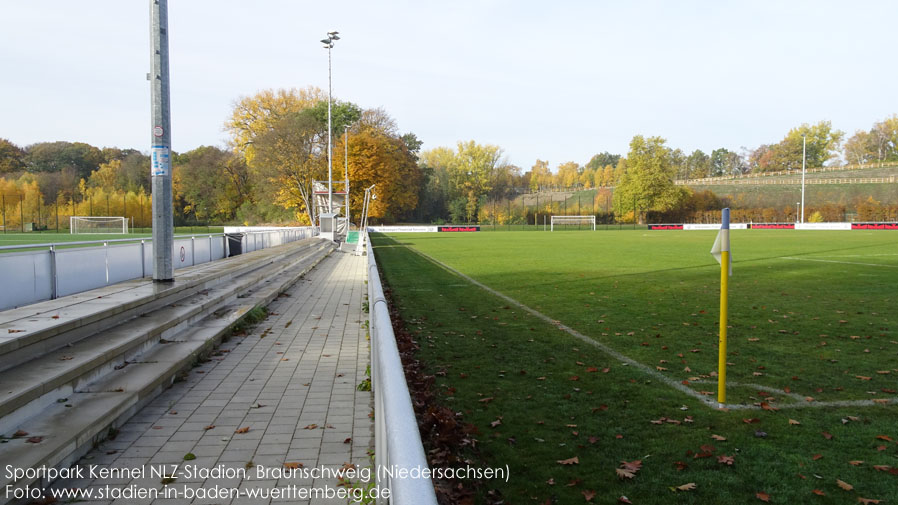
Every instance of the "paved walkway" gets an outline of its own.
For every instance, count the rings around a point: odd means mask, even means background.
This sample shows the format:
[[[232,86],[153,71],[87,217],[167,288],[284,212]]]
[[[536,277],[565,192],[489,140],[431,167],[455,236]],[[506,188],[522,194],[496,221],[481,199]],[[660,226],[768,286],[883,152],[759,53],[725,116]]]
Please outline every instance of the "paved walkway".
[[[318,474],[353,464],[361,473],[372,466],[367,452],[373,448],[372,394],[355,389],[366,377],[369,353],[363,304],[367,290],[365,258],[336,251],[270,305],[271,314],[245,337],[232,338],[206,363],[191,370],[184,381],[175,384],[121,427],[114,439],[103,442],[77,463],[85,478],[62,480],[54,487],[88,489],[94,494],[90,503],[139,504],[347,503],[346,498],[324,498],[346,490],[335,477]],[[173,482],[158,474],[178,476]],[[362,476],[346,475],[358,482]],[[196,457],[185,461],[188,452]]]

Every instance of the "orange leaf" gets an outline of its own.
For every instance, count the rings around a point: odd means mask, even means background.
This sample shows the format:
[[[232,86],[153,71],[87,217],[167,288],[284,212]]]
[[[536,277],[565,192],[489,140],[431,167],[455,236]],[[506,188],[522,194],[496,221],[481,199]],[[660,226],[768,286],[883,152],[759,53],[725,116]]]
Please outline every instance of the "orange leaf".
[[[241,434],[246,433],[250,430],[249,426],[245,426],[247,427],[240,428],[235,431],[235,433]]]
[[[756,497],[760,500],[764,502],[768,502],[770,501],[770,497],[767,493],[759,492],[757,494],[756,492]]]
[[[771,411],[775,411],[779,410],[778,408],[774,407],[773,407],[766,402],[760,402],[760,407],[764,410]]]
[[[802,424],[798,421],[793,419],[789,419],[789,425],[799,425]]]
[[[870,499],[859,497],[858,498],[858,502],[864,505],[875,505],[881,503],[881,500],[875,499]]]
[[[874,465],[873,468],[878,471],[886,471],[886,472],[890,471],[891,467],[887,465]]]
[[[814,489],[812,492],[817,495],[820,496],[825,496],[825,492],[822,491],[817,489]]]
[[[295,462],[285,462],[283,466],[289,469],[296,469],[301,468],[305,465],[303,463]]]
[[[596,495],[596,492],[593,490],[584,490],[580,492],[584,497],[586,502],[591,502]]]
[[[207,425],[209,426],[205,426],[203,429],[207,431],[215,428],[215,425]]]
[[[888,442],[892,442],[895,441],[888,436],[884,435],[879,435],[875,437],[876,439],[883,440]]]
[[[734,457],[732,456],[728,456],[724,455],[722,456],[718,456],[717,461],[718,459],[718,463],[723,464],[728,466],[732,466],[734,463]]]
[[[862,460],[852,460],[854,461],[849,461],[849,464],[853,466],[859,466],[865,462]]]
[[[319,426],[316,424],[311,424],[306,426],[302,429],[310,430],[315,429]]]
[[[563,460],[557,460],[557,464],[558,463],[562,465],[568,465],[579,464],[579,458],[576,456],[571,458]]]
[[[844,490],[849,491],[853,490],[853,486],[843,481],[837,479],[836,482],[837,485]]]
[[[825,439],[830,440],[834,437],[833,436],[831,433],[824,431],[823,430],[822,435]]]
[[[727,440],[726,437],[721,436],[719,435],[713,434],[712,433],[711,438],[717,441],[725,441]]]
[[[816,454],[812,456],[812,460],[816,461],[817,460],[821,459],[823,457],[822,454]]]
[[[676,487],[677,490],[682,491],[689,491],[693,490],[697,488],[697,484],[690,482],[692,483],[687,483]]]

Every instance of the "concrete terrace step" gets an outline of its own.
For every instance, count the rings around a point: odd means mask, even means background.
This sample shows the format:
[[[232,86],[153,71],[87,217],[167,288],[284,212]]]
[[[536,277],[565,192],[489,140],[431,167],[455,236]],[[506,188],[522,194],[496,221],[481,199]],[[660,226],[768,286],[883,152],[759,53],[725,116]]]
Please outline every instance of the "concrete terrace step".
[[[245,274],[239,278],[221,269],[212,277],[229,278],[232,283],[200,291],[181,290],[189,299],[163,306],[146,317],[120,319],[121,325],[45,356],[13,367],[0,374],[0,434],[10,437],[18,429],[42,438],[39,443],[28,443],[26,438],[10,438],[0,445],[0,467],[11,463],[20,468],[70,465],[106,434],[109,429],[119,425],[171,384],[179,372],[194,363],[199,355],[208,350],[244,315],[253,308],[266,305],[333,250],[333,245],[324,241],[317,241],[310,247],[293,247],[293,258],[273,264],[272,260],[248,269],[245,263],[232,262],[232,266]],[[0,488],[14,482],[3,473],[0,477]],[[93,308],[99,307],[88,296],[81,299]],[[29,485],[28,478],[14,483],[16,487]],[[286,259],[290,254],[274,254],[268,258]],[[202,287],[208,280],[196,282]]]
[[[233,279],[229,284],[207,289],[154,311],[143,314],[122,324],[46,353],[18,366],[13,363],[8,364],[9,368],[0,373],[0,433],[4,433],[47,406],[90,382],[127,364],[134,356],[155,345],[162,339],[170,340],[175,333],[216,311],[239,296],[248,296],[247,291],[269,278],[278,275],[289,267],[290,263],[280,262]],[[302,249],[292,261],[303,263],[315,258],[316,249]],[[0,356],[1,362],[6,356]]]

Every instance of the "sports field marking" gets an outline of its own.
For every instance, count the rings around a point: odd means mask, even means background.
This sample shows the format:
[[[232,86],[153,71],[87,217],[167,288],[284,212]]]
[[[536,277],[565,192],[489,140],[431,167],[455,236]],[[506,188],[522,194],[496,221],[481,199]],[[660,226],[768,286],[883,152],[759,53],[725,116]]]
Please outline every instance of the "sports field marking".
[[[696,399],[701,403],[714,409],[721,408],[736,410],[760,410],[761,406],[740,404],[721,404],[682,384],[600,342],[593,339],[562,323],[482,283],[426,254],[411,247],[405,246],[409,250],[417,254],[426,260],[445,270],[494,295],[567,333],[572,336],[604,352],[627,366],[633,366],[666,385]],[[870,400],[846,400],[842,401],[814,402],[799,401],[789,404],[776,405],[777,409],[865,406],[879,406],[883,404]],[[755,388],[795,399],[797,395],[791,394],[779,389],[755,384],[729,382],[729,386]],[[887,398],[887,404],[898,404],[898,398]]]
[[[829,263],[844,264],[866,266],[880,267],[891,268],[898,268],[898,265],[893,265],[877,264],[857,262],[843,261],[834,260],[816,259],[810,258],[788,257],[785,256],[780,258],[782,259],[802,261],[808,261]]]

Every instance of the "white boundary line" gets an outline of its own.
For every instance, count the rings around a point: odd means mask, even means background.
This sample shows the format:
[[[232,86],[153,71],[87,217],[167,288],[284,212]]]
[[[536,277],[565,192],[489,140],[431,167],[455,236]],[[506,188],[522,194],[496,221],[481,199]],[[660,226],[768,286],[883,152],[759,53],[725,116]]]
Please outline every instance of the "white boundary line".
[[[875,264],[858,262],[841,261],[835,260],[831,260],[808,258],[790,257],[784,256],[779,258],[781,259],[803,261],[808,261],[830,263],[843,264],[864,266],[868,266],[890,268],[898,268],[898,266],[894,265]]]
[[[640,370],[667,385],[697,400],[701,403],[714,409],[723,408],[735,410],[760,410],[761,406],[742,404],[720,404],[715,400],[700,394],[700,393],[621,353],[602,343],[597,341],[558,321],[553,319],[486,285],[416,249],[406,246],[404,247],[441,268],[498,297],[586,343],[623,362]],[[735,387],[752,387],[802,401],[790,404],[774,405],[778,409],[812,408],[835,407],[853,407],[880,406],[884,405],[870,400],[853,400],[818,402],[803,402],[804,398],[796,394],[791,394],[779,389],[755,384],[731,382],[728,384]],[[898,398],[888,398],[888,404],[898,404]]]

